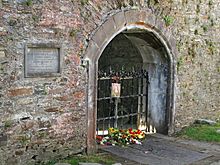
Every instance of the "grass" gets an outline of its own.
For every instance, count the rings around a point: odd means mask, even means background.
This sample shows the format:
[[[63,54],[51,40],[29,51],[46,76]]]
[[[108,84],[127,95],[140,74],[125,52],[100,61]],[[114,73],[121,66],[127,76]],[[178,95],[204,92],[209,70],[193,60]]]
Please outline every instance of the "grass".
[[[217,130],[220,129],[220,123],[218,123],[214,125],[210,125],[204,124],[205,125],[199,124],[194,124],[188,127],[184,128],[178,133],[177,134],[178,137],[189,139],[201,141],[211,142],[215,142],[220,143],[220,133],[217,133]]]
[[[60,163],[68,163],[72,165],[78,165],[80,161],[81,162],[98,163],[107,165],[111,165],[115,163],[114,159],[111,155],[104,153],[99,153],[92,155],[88,156],[84,155],[79,155],[73,156],[69,158],[67,158],[63,160],[58,161],[52,160],[45,164],[46,165],[54,165],[54,164],[59,162]]]

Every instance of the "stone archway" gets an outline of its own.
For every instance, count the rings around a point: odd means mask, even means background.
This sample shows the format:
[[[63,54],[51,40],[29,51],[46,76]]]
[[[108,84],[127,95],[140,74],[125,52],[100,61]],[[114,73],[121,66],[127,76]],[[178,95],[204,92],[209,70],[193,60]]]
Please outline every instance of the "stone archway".
[[[162,45],[163,52],[165,52],[164,56],[167,60],[168,71],[166,92],[166,115],[167,133],[172,133],[174,128],[173,127],[174,121],[175,103],[174,99],[175,77],[175,55],[176,53],[175,42],[170,32],[162,21],[158,19],[148,10],[130,10],[118,12],[114,15],[109,17],[97,30],[92,37],[90,41],[83,59],[83,63],[87,66],[88,72],[87,101],[87,152],[90,153],[96,151],[96,144],[95,140],[96,128],[97,104],[97,83],[98,61],[103,52],[106,47],[110,42],[115,37],[122,32],[127,31],[136,31],[147,32],[153,39],[157,40],[156,42]],[[128,39],[135,43],[139,43],[140,45],[145,44],[143,40],[138,37],[128,35]],[[154,57],[148,56],[147,58],[143,57],[143,60],[146,61]],[[139,49],[140,53],[144,54],[145,49]]]

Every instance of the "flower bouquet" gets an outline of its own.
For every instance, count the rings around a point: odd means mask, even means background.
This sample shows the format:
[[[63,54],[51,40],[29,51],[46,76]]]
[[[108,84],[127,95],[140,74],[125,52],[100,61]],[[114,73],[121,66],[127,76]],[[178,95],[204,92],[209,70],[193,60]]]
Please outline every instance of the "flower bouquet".
[[[141,144],[141,140],[145,138],[146,133],[145,132],[138,129],[134,129],[130,128],[129,129],[125,129],[109,128],[108,131],[108,135],[104,136],[101,136],[97,135],[96,138],[98,144],[103,145],[120,145],[124,146],[130,144]]]

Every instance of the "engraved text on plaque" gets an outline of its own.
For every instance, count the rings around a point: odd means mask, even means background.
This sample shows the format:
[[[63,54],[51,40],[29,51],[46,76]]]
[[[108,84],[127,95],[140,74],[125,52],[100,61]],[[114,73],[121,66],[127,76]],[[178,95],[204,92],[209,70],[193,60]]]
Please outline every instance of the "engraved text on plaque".
[[[25,66],[25,76],[28,77],[34,77],[43,76],[41,77],[48,76],[52,76],[56,75],[60,73],[60,49],[58,48],[41,48],[35,47],[33,48],[29,47],[26,49]]]

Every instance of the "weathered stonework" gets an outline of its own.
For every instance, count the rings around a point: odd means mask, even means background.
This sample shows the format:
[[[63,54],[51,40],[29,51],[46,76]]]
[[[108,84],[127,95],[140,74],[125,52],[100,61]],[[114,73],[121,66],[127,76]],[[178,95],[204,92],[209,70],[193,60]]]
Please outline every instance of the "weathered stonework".
[[[119,1],[115,0],[105,1],[101,0],[71,1],[54,0],[53,2],[46,0],[37,1],[33,0],[1,0],[0,5],[0,117],[0,165],[21,164],[35,164],[52,159],[63,157],[76,153],[85,151],[88,143],[94,142],[87,142],[88,136],[87,131],[88,116],[93,116],[87,110],[90,105],[87,105],[87,95],[92,94],[87,92],[88,82],[87,68],[81,65],[81,61],[88,52],[91,56],[97,53],[100,45],[107,44],[106,38],[113,36],[116,31],[127,24],[134,23],[135,19],[148,23],[149,26],[156,27],[159,33],[163,34],[171,47],[177,47],[174,53],[176,61],[175,113],[175,126],[176,130],[191,123],[197,118],[220,119],[219,89],[220,59],[220,35],[220,5],[217,0],[201,1],[184,0],[162,1],[125,0]],[[62,72],[60,76],[44,78],[24,78],[24,50],[27,43],[38,44],[58,44],[62,46],[62,62],[61,66]],[[130,9],[140,11],[137,17],[131,14]],[[102,36],[95,36],[97,31],[104,31]],[[164,20],[164,23],[158,24],[159,20]]]

